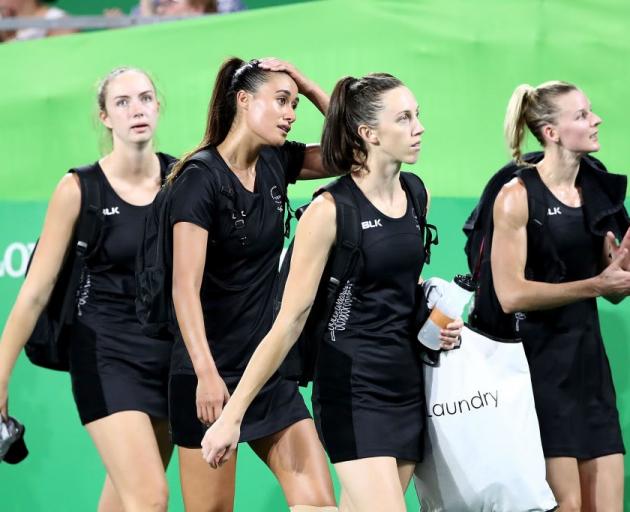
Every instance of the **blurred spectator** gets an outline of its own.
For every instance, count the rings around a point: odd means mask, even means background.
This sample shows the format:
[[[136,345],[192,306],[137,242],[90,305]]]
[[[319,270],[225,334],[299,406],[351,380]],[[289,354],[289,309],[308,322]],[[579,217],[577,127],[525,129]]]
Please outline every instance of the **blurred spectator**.
[[[47,5],[56,1],[54,0],[0,0],[0,17],[4,18],[11,17],[36,17],[44,19],[57,19],[66,16],[66,12],[56,7]],[[75,32],[75,30],[64,29],[52,30],[47,30],[43,28],[27,28],[9,32],[0,32],[0,41],[11,41],[37,39],[57,35],[67,34]]]
[[[222,13],[233,12],[245,9],[245,6],[241,0],[140,0],[140,4],[136,8],[132,10],[132,14],[148,16],[153,15],[176,16],[197,15],[211,13]]]

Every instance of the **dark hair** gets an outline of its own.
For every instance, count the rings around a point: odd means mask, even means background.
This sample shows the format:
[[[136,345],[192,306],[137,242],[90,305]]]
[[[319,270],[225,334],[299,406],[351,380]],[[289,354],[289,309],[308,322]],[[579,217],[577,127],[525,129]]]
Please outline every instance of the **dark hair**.
[[[361,78],[345,77],[338,81],[332,93],[321,140],[323,164],[325,168],[336,173],[350,172],[354,166],[364,166],[367,158],[367,146],[359,134],[358,129],[360,125],[376,126],[379,112],[383,109],[382,96],[385,92],[403,85],[401,81],[392,75],[384,73],[374,73]]]
[[[541,129],[546,125],[554,122],[558,113],[558,108],[555,100],[560,96],[578,89],[575,85],[561,81],[550,81],[535,87],[528,84],[521,84],[514,91],[509,101],[504,122],[504,136],[513,158],[518,164],[523,164],[521,146],[525,137],[525,126],[529,129],[541,145],[544,146],[544,140]]]
[[[252,93],[256,92],[262,84],[267,81],[270,72],[260,68],[258,59],[247,62],[233,56],[224,62],[217,75],[209,106],[205,132],[202,140],[196,148],[186,154],[182,158],[173,168],[168,178],[170,183],[181,171],[187,160],[194,154],[200,150],[212,146],[217,146],[225,139],[234,121],[236,113],[236,93],[241,90]]]

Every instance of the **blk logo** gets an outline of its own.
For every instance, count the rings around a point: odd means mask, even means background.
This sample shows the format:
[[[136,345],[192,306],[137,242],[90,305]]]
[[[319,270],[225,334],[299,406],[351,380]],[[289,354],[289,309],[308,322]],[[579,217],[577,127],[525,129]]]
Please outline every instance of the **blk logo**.
[[[560,207],[554,207],[552,208],[548,208],[548,212],[546,213],[550,216],[555,215],[561,215],[562,213]]]
[[[118,215],[120,214],[119,209],[119,207],[115,206],[117,207],[105,208],[102,211],[103,215],[107,216],[114,215]]]
[[[363,230],[365,230],[373,228],[382,227],[381,219],[375,219],[373,220],[365,221],[361,222],[361,226]]]

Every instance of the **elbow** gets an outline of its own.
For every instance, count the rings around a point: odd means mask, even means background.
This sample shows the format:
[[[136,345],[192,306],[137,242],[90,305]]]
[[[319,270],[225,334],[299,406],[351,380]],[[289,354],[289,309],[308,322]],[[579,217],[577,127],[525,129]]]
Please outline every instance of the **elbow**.
[[[509,293],[501,293],[497,292],[497,297],[503,313],[508,314],[513,314],[520,311],[523,311],[524,307],[523,302],[520,297],[518,293],[513,292]]]

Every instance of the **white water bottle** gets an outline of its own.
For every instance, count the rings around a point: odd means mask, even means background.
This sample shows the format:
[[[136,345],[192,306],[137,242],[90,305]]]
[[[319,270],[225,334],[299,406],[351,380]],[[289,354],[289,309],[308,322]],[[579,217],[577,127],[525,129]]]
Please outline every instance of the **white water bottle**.
[[[440,338],[440,330],[446,328],[447,325],[462,315],[466,306],[470,300],[474,289],[474,285],[470,276],[457,275],[450,283],[444,283],[437,292],[439,295],[433,306],[429,317],[420,330],[417,336],[419,342],[432,350],[439,350],[441,345]]]

